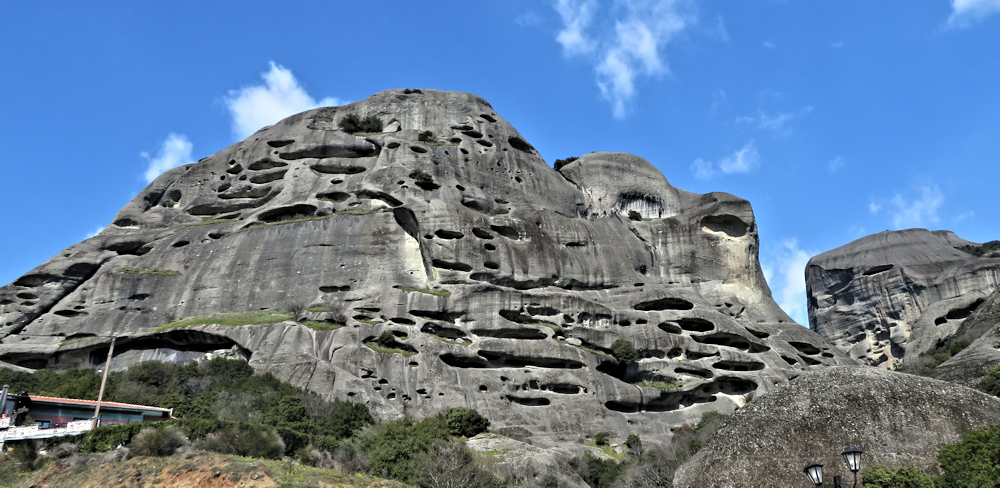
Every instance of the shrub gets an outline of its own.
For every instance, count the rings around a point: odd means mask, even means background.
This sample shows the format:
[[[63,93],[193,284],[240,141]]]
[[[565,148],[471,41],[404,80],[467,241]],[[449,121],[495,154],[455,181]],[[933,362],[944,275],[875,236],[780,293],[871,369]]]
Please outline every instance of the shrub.
[[[988,372],[986,376],[982,378],[978,385],[978,389],[991,395],[1000,396],[1000,364],[991,368]]]
[[[629,434],[626,440],[625,445],[630,449],[634,449],[639,448],[643,445],[639,436],[635,434]]]
[[[612,353],[616,360],[623,364],[627,364],[632,362],[638,357],[638,353],[632,344],[632,343],[625,339],[619,338],[614,341],[611,347]]]
[[[405,418],[379,425],[363,433],[360,440],[361,447],[368,455],[369,459],[367,470],[371,474],[410,483],[417,481],[414,472],[414,460],[420,453],[428,451],[434,443],[447,440],[450,433],[445,422],[439,417],[431,417],[417,423]]]
[[[472,437],[486,431],[490,425],[490,421],[473,409],[458,407],[452,407],[443,412],[442,416],[446,424],[451,435],[456,436]]]
[[[943,486],[953,487],[989,487],[1000,486],[1000,465],[997,461],[1000,457],[1000,424],[979,430],[971,430],[965,433],[959,442],[945,447],[939,452],[937,457],[942,469],[943,473],[938,480]]]
[[[418,140],[424,142],[431,142],[435,141],[433,132],[429,130],[418,133]]]
[[[413,474],[417,484],[422,488],[469,487],[486,488],[496,486],[501,486],[500,480],[494,475],[482,467],[467,447],[461,441],[449,440],[434,443],[425,451],[415,456],[413,466]]]
[[[628,212],[628,216],[629,220],[634,221],[640,221],[643,219],[642,218],[641,214],[637,211],[633,210],[629,210]]]
[[[595,445],[600,446],[605,446],[609,444],[609,436],[606,432],[602,432],[595,435],[595,439],[594,441]]]
[[[280,438],[274,428],[257,424],[242,423],[235,425],[229,425],[213,433],[196,443],[195,447],[199,449],[227,454],[232,454],[249,457],[259,457],[273,459],[280,459],[285,451],[285,445]]]
[[[173,454],[180,448],[189,444],[185,437],[175,425],[168,424],[156,427],[147,427],[143,429],[134,437],[130,446],[130,450],[134,455],[147,456],[168,456]]]
[[[587,484],[593,488],[610,488],[614,482],[619,476],[623,470],[623,466],[612,460],[607,460],[595,457],[588,453],[582,458],[576,458],[571,461],[571,465],[584,480]]]
[[[902,467],[894,471],[891,469],[881,465],[868,468],[864,468],[861,473],[862,483],[866,488],[935,488],[935,483],[933,478],[912,467]]]
[[[78,447],[81,452],[104,452],[131,443],[132,439],[137,435],[144,426],[141,424],[124,425],[100,427],[89,431],[78,437]]]
[[[560,169],[564,166],[570,163],[579,159],[578,157],[571,157],[564,159],[557,159],[554,163],[554,169],[558,171]]]
[[[381,132],[383,128],[381,120],[377,117],[373,115],[369,115],[363,118],[358,117],[355,113],[348,113],[338,123],[338,127],[345,132],[350,133],[372,133]]]

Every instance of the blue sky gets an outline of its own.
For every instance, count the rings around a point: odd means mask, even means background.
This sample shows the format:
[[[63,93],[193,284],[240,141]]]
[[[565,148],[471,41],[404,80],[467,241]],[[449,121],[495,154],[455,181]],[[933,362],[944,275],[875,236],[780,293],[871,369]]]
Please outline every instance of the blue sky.
[[[805,324],[803,266],[810,256],[874,232],[911,227],[949,229],[972,241],[1000,240],[1000,211],[994,193],[1000,173],[1000,0],[795,1],[574,0],[299,2],[148,2],[93,2],[15,2],[5,6],[0,22],[0,162],[7,188],[0,195],[0,282],[8,283],[70,245],[101,229],[159,171],[212,154],[263,125],[315,105],[358,100],[385,89],[409,87],[467,91],[483,96],[550,161],[597,150],[634,152],[655,164],[675,186],[695,192],[724,191],[751,200],[758,221],[762,261],[776,300],[799,322]]]

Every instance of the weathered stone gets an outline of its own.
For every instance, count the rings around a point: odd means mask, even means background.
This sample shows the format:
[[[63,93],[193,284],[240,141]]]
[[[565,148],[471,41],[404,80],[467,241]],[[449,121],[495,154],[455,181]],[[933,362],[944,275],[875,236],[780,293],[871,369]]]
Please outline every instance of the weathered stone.
[[[985,427],[1000,422],[1000,399],[959,385],[907,374],[866,367],[834,367],[807,372],[784,386],[762,395],[727,419],[702,449],[679,469],[674,479],[676,488],[731,488],[749,486],[809,486],[802,469],[810,459],[824,465],[825,479],[829,483],[834,475],[844,476],[845,481],[852,479],[840,453],[850,443],[863,450],[862,466],[884,465],[891,468],[913,466],[934,474],[938,468],[936,454],[944,446],[958,441],[966,430]]]
[[[917,360],[920,354],[941,346],[957,334],[963,321],[1000,283],[1000,259],[975,257],[954,247],[970,244],[947,231],[930,232],[922,228],[899,231],[888,231],[868,236],[811,258],[806,269],[806,278],[810,327],[852,357],[868,364],[893,369]]]
[[[366,403],[380,418],[432,415],[449,406],[475,407],[499,430],[518,428],[544,441],[575,443],[598,432],[637,433],[652,445],[669,437],[671,429],[712,410],[729,412],[811,366],[854,363],[818,335],[794,323],[772,300],[757,259],[757,230],[749,202],[724,193],[695,194],[674,188],[648,161],[626,154],[593,152],[556,172],[484,99],[465,93],[392,90],[344,107],[321,108],[294,115],[198,163],[165,172],[121,211],[105,232],[70,248],[0,291],[0,360],[13,365],[61,369],[103,362],[110,334],[119,336],[114,369],[145,359],[185,360],[219,353],[247,357],[253,367],[325,396]],[[175,320],[213,313],[294,311],[293,321],[245,326],[202,325],[157,330]],[[360,137],[339,132],[337,122],[347,113],[398,121],[400,131]],[[611,358],[611,345],[620,337],[633,343],[639,360],[623,366]],[[315,331],[301,319],[348,323],[337,330]],[[385,331],[394,334],[396,354],[373,344]],[[423,131],[431,131],[439,143],[418,140]],[[638,211],[645,220],[628,220],[629,210]]]
[[[931,373],[933,377],[975,388],[990,369],[1000,363],[1000,288],[998,288],[964,321],[955,335],[956,340],[966,340],[972,342],[969,346],[953,357],[936,367]]]

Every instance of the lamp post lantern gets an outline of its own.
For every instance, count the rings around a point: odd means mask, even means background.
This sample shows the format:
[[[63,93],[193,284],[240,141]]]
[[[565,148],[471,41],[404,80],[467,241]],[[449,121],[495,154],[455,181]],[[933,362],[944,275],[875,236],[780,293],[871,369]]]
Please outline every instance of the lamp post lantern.
[[[847,446],[842,453],[843,458],[854,477],[854,488],[857,488],[857,474],[861,467],[861,456],[863,451],[853,444]],[[809,461],[804,470],[804,472],[815,486],[822,486],[823,482],[823,466],[815,461]],[[841,476],[834,476],[834,488],[843,488],[841,482]]]

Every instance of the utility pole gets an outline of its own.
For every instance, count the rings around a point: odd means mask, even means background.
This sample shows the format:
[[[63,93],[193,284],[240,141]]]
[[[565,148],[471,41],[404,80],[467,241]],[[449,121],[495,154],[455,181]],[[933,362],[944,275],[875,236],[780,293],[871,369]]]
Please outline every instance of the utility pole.
[[[97,427],[99,422],[99,415],[106,383],[109,371],[115,343],[116,339],[116,335],[112,335],[110,346],[104,370],[98,398],[96,406],[92,425],[92,429]]]

